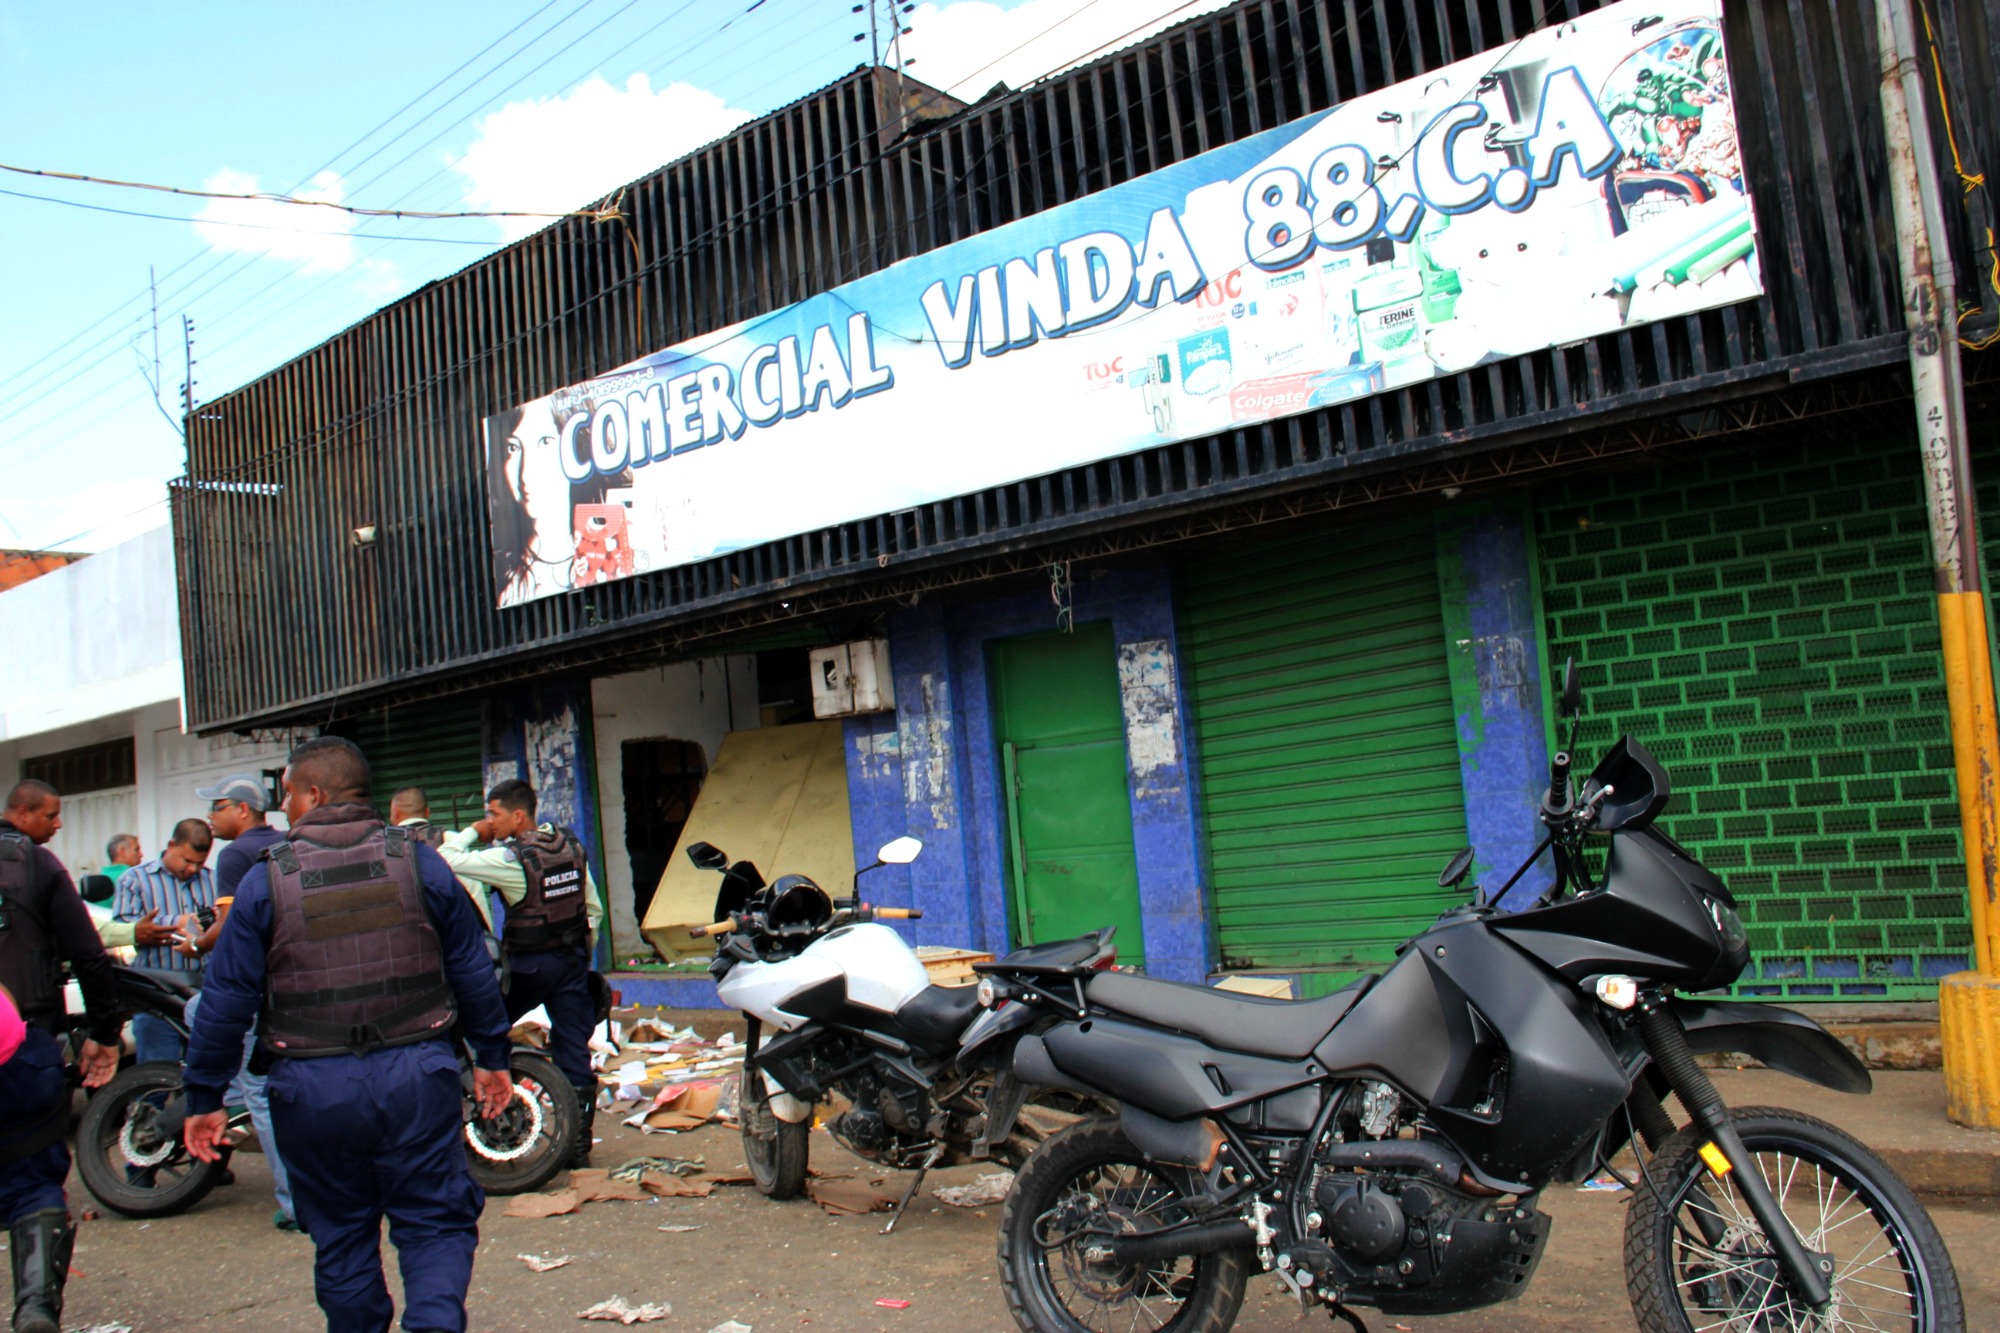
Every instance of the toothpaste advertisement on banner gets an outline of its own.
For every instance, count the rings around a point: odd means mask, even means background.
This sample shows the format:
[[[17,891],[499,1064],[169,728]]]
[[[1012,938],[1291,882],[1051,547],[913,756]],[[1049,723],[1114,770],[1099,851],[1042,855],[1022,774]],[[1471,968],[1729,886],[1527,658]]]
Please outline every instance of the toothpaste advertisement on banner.
[[[506,607],[1160,445],[1352,401],[1500,359],[1762,295],[1756,228],[1743,172],[1718,0],[1629,1],[923,255],[766,315],[695,338],[484,421],[495,601]]]

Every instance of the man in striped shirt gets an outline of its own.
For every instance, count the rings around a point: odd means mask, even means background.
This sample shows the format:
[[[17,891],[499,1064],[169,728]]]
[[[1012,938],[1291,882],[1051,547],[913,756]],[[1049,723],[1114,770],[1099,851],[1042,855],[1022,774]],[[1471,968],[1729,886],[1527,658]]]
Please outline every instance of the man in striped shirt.
[[[216,893],[213,875],[205,866],[214,841],[210,827],[200,819],[185,819],[175,826],[165,852],[130,869],[119,879],[115,893],[115,920],[137,922],[150,914],[159,922],[175,922],[214,908]],[[133,1016],[133,1035],[138,1060],[182,1060],[183,1041],[170,1024],[155,1016],[143,1013]],[[199,956],[178,951],[170,940],[139,947],[136,962],[141,968],[182,973],[191,985],[199,985],[202,966]]]

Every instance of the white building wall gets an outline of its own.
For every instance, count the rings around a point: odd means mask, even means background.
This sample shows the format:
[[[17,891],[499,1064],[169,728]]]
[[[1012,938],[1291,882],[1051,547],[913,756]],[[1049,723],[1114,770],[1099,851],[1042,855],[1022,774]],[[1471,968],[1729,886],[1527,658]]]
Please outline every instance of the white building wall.
[[[699,743],[711,767],[728,731],[758,726],[756,658],[745,656],[674,664],[592,681],[592,704],[598,796],[614,967],[633,957],[649,958],[653,955],[640,936],[632,905],[631,863],[627,847],[621,746],[629,740],[670,739]]]

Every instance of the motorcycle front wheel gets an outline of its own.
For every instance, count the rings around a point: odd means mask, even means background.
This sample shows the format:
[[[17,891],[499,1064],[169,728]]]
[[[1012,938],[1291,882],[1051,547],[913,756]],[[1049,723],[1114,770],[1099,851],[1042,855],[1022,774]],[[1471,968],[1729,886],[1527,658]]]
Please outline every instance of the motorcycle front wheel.
[[[507,1195],[538,1191],[565,1168],[580,1128],[580,1114],[573,1088],[551,1059],[537,1052],[516,1050],[509,1056],[514,1088],[513,1099],[500,1115],[490,1120],[478,1116],[469,1073],[465,1076],[467,1164],[473,1178],[488,1194]]]
[[[1735,1185],[1733,1171],[1717,1178],[1699,1155],[1708,1138],[1692,1126],[1667,1141],[1649,1164],[1628,1212],[1625,1237],[1626,1279],[1637,1323],[1646,1333],[1964,1333],[1962,1296],[1950,1257],[1927,1212],[1888,1165],[1858,1141],[1814,1117],[1779,1108],[1751,1107],[1730,1112],[1739,1134],[1808,1252],[1831,1262],[1832,1301],[1818,1313],[1792,1298],[1759,1224]]]
[[[204,1163],[187,1152],[182,1132],[186,1111],[179,1063],[159,1061],[129,1066],[91,1095],[76,1132],[76,1166],[87,1188],[107,1208],[129,1217],[156,1218],[182,1213],[205,1197],[223,1176],[224,1162]]]
[[[802,1192],[807,1177],[811,1127],[810,1120],[794,1124],[781,1119],[771,1110],[760,1078],[747,1063],[743,1070],[739,1104],[745,1160],[758,1191],[778,1202],[795,1198]]]
[[[1197,1185],[1186,1170],[1148,1163],[1114,1120],[1090,1117],[1054,1134],[1027,1159],[1002,1207],[999,1248],[1002,1281],[1011,1313],[1027,1333],[1223,1333],[1232,1326],[1244,1296],[1251,1258],[1248,1248],[1127,1265],[1088,1257],[1107,1237],[1157,1229],[1190,1219],[1185,1202]]]

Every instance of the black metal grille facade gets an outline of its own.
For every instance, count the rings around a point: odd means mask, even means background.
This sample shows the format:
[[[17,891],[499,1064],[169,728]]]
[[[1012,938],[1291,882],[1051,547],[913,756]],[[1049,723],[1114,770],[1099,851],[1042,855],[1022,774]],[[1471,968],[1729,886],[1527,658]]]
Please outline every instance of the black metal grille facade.
[[[933,249],[1508,42],[1598,5],[1582,0],[1247,0],[1082,69],[965,109],[883,71],[861,71],[632,185],[619,200],[626,222],[564,221],[397,303],[189,420],[188,475],[172,488],[190,723],[207,730],[333,715],[369,700],[441,692],[649,636],[672,637],[750,607],[781,618],[787,601],[820,588],[864,585],[1095,530],[1157,523],[1202,507],[1347,485],[1354,478],[1751,398],[1810,398],[1814,381],[1898,363],[1904,348],[1880,114],[1872,6],[1848,0],[1728,0],[1726,19],[1745,169],[1758,204],[1765,298],[1544,351],[1312,414],[1151,450],[501,611],[492,607],[481,421],[491,413]],[[2000,90],[2000,0],[1919,0],[1933,20],[1959,154],[1969,170],[2000,161],[2000,120],[1985,113]],[[1992,329],[2000,306],[1983,276],[1993,264],[1983,192],[1951,212],[1968,332]],[[1942,115],[1932,108],[1945,181],[1956,180]],[[350,532],[367,524],[376,540],[354,546]]]

